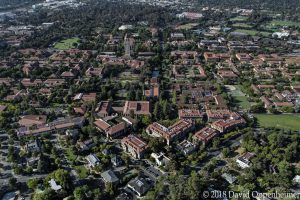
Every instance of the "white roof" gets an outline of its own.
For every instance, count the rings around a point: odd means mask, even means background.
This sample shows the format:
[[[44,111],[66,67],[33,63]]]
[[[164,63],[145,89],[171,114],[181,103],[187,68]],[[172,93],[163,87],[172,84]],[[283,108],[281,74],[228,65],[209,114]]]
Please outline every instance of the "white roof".
[[[61,189],[63,188],[59,185],[58,186],[54,179],[51,179],[49,182],[50,185],[53,190],[57,191]]]

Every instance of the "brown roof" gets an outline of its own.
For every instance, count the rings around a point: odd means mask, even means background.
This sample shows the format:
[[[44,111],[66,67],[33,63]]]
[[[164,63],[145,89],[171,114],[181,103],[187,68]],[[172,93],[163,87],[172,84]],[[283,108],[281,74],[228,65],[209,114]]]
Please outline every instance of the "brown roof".
[[[207,127],[204,128],[194,134],[193,138],[201,141],[205,143],[206,143],[216,136],[217,136],[219,132],[217,130]]]
[[[128,115],[132,111],[137,115],[150,115],[150,103],[147,101],[126,101],[125,104],[123,112],[123,114]]]
[[[46,115],[28,115],[21,117],[21,118],[18,123],[22,126],[28,126],[37,125],[41,125],[46,123],[47,117]]]
[[[101,119],[97,120],[93,123],[98,127],[96,128],[98,128],[104,131],[108,129],[110,127],[111,127],[108,123]]]
[[[107,132],[108,135],[112,135],[119,132],[124,130],[126,127],[126,126],[125,122],[122,122],[109,128]]]
[[[0,105],[0,112],[6,111],[4,110],[8,107],[5,105]]]
[[[130,135],[122,139],[122,144],[124,144],[128,145],[137,150],[137,152],[141,152],[145,150],[148,146],[147,145],[143,140],[138,137],[134,135]]]

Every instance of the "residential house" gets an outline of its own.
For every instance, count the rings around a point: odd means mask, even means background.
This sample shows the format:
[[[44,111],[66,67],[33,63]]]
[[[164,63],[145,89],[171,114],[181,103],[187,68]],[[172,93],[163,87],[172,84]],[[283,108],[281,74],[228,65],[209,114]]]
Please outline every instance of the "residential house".
[[[163,154],[165,153],[159,152],[161,153],[151,153],[151,157],[155,159],[156,164],[159,166],[163,166],[167,164],[170,160],[171,159],[167,157]]]
[[[185,155],[189,155],[190,154],[196,150],[196,145],[191,142],[187,141],[189,140],[185,140],[183,141],[177,145],[178,149]]]
[[[147,181],[146,179],[141,177],[138,177],[132,180],[127,184],[128,188],[129,188],[135,192],[139,197],[141,197],[150,190],[151,186]]]
[[[55,180],[53,179],[52,179],[48,182],[52,190],[54,190],[56,192],[60,191],[62,188],[62,186],[57,184]]]
[[[100,160],[99,159],[96,155],[92,154],[89,154],[86,158],[87,162],[88,160],[89,167],[93,168],[100,164]]]
[[[41,150],[41,143],[39,139],[37,139],[32,142],[27,143],[25,146],[25,150],[28,152],[40,152]]]
[[[251,164],[250,160],[255,154],[248,152],[243,155],[237,158],[236,163],[237,161],[237,163],[242,169],[249,168]]]
[[[112,170],[108,170],[106,171],[102,173],[101,172],[101,176],[105,183],[111,183],[113,186],[119,183],[119,179]]]
[[[118,166],[122,165],[123,161],[122,160],[119,156],[114,156],[111,158],[111,162],[114,167],[120,167]]]
[[[223,175],[222,173],[222,178],[224,178],[229,184],[233,184],[237,179],[236,177],[228,173],[224,173]]]

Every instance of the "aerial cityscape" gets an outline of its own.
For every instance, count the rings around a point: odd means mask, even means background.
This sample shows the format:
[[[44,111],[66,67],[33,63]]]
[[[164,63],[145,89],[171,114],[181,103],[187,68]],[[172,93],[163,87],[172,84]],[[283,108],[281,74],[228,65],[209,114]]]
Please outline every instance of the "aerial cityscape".
[[[204,199],[229,200],[300,200],[300,0],[295,0],[0,0],[0,200],[132,200],[200,200]]]

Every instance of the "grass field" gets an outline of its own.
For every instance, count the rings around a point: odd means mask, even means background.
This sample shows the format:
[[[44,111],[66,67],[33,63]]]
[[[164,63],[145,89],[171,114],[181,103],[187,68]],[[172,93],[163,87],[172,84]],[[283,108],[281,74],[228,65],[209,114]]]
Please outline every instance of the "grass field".
[[[72,150],[69,148],[67,148],[66,151],[66,155],[68,160],[71,161],[75,161],[77,157],[77,156],[73,154]]]
[[[273,127],[287,129],[298,131],[300,130],[300,115],[274,115],[262,114],[258,114],[254,116],[256,117],[258,122],[261,127]]]
[[[186,24],[180,25],[175,28],[177,30],[188,30],[193,28],[199,25],[198,23],[190,23]]]
[[[230,86],[225,86],[228,88],[228,92],[232,95],[234,99],[236,104],[240,107],[247,110],[248,109],[250,108],[251,104],[248,100],[247,96],[242,92],[239,85],[234,85]]]
[[[248,28],[252,28],[252,26],[248,24],[244,23],[237,23],[233,24],[233,27]]]
[[[238,105],[244,109],[250,109],[251,104],[250,103],[248,100],[249,99],[245,96],[235,96],[234,98]]]
[[[234,31],[237,32],[244,33],[249,35],[254,36],[258,34],[260,34],[264,36],[268,36],[271,34],[268,32],[260,32],[255,30],[243,29],[238,29]]]
[[[239,17],[232,18],[229,20],[234,22],[247,21],[248,19],[248,17],[241,16],[237,16]]]
[[[75,37],[73,38],[66,39],[56,43],[54,47],[55,48],[60,50],[64,50],[71,49],[76,47],[76,44],[78,44],[80,40],[79,38]]]
[[[274,20],[270,22],[270,25],[275,26],[291,26],[300,27],[300,22],[288,21],[278,20]]]
[[[81,165],[82,166],[75,166],[75,169],[79,177],[79,178],[83,179],[87,177],[88,175],[88,171],[85,166]]]

